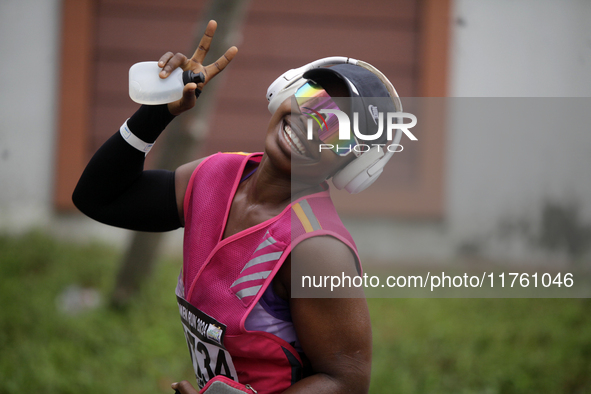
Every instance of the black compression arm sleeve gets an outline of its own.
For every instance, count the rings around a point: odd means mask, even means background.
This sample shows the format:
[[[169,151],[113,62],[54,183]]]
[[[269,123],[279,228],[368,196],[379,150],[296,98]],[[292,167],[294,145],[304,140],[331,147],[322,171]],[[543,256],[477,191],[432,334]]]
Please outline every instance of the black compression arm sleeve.
[[[145,154],[130,146],[117,131],[93,156],[80,178],[73,195],[73,201],[77,208],[88,216],[102,223],[138,231],[168,231],[181,227],[176,202],[174,172],[162,170],[143,171]],[[166,105],[160,106],[142,106],[127,122],[130,130],[139,138],[148,143],[154,142],[158,136],[174,117],[169,113]]]

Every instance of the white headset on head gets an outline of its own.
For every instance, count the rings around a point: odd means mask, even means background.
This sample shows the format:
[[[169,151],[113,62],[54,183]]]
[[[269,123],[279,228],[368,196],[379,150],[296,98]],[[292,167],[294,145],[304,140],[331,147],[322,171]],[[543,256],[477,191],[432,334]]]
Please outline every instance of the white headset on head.
[[[284,100],[292,96],[307,80],[303,78],[303,74],[309,70],[320,67],[341,64],[351,64],[367,69],[380,79],[388,91],[393,102],[396,112],[402,112],[402,105],[399,97],[394,87],[384,74],[368,63],[347,57],[327,57],[310,63],[296,69],[288,70],[274,81],[268,88],[266,96],[269,103],[268,108],[272,115]],[[395,152],[388,150],[386,146],[381,147],[373,146],[371,148],[352,161],[333,176],[332,181],[335,187],[340,190],[344,189],[351,193],[359,193],[374,183],[382,172],[384,167]],[[390,145],[398,145],[402,135],[402,130],[396,128],[396,132]]]

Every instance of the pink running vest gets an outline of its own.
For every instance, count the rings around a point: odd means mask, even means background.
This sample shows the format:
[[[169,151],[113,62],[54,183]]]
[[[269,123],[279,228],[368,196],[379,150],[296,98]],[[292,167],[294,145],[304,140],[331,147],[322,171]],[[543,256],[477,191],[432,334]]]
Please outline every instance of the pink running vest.
[[[281,338],[264,331],[247,331],[244,326],[246,319],[295,245],[311,236],[330,235],[342,241],[357,255],[355,244],[338,216],[327,191],[307,196],[293,202],[279,215],[227,238],[222,239],[233,198],[248,160],[260,161],[262,154],[219,153],[205,159],[196,169],[190,180],[184,201],[185,223],[183,267],[176,290],[180,313],[198,384],[201,388],[216,375],[221,375],[244,384],[249,384],[261,394],[282,392],[302,378],[302,360],[294,347]]]

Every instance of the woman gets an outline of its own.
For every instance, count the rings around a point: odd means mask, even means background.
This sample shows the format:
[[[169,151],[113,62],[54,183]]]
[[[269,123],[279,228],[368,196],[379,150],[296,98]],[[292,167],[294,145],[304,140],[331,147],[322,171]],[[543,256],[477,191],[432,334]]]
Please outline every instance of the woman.
[[[104,223],[139,231],[166,231],[185,226],[184,264],[176,291],[183,324],[199,387],[208,392],[309,393],[366,393],[369,388],[371,361],[371,325],[365,298],[292,298],[292,264],[310,264],[324,273],[336,273],[352,277],[361,273],[355,245],[334,211],[325,181],[357,157],[328,149],[320,149],[319,127],[315,126],[313,140],[305,139],[306,116],[303,105],[293,110],[290,97],[281,102],[269,121],[263,154],[221,153],[183,165],[175,171],[143,171],[145,152],[171,120],[196,105],[196,94],[231,62],[238,50],[232,46],[215,64],[202,65],[217,25],[210,20],[198,49],[190,59],[181,54],[166,53],[158,62],[164,79],[176,68],[204,73],[204,82],[187,84],[179,101],[159,106],[143,106],[94,155],[81,178],[73,196],[76,206],[87,215]],[[348,96],[351,92],[341,78],[352,70],[345,67],[339,71],[317,72],[318,81],[309,81],[306,87],[332,97]],[[184,394],[196,393],[190,382],[184,381],[171,386]]]

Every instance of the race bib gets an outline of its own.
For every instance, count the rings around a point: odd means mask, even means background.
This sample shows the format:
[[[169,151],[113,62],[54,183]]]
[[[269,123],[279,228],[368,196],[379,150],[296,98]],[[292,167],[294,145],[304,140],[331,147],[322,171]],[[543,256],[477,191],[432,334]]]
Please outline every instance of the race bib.
[[[226,326],[198,309],[189,303],[181,297],[177,295],[177,299],[179,310],[198,385],[202,389],[213,376],[222,375],[237,382],[237,374],[229,353],[223,346]]]

